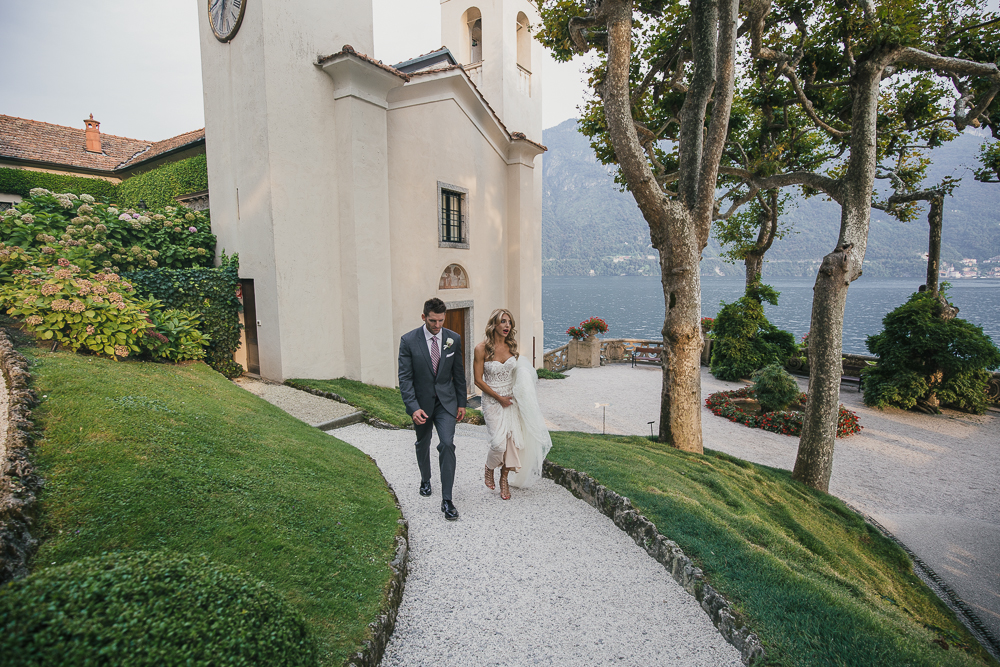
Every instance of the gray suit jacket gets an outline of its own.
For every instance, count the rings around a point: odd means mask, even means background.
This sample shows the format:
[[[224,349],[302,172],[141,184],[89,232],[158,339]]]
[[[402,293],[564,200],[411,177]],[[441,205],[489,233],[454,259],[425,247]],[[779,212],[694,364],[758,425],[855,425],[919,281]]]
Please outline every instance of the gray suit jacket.
[[[423,325],[403,335],[400,340],[398,377],[400,389],[407,413],[411,415],[419,409],[431,416],[433,410],[435,395],[448,413],[456,417],[458,407],[466,407],[467,399],[466,383],[459,334],[442,327],[441,339],[443,348],[449,337],[453,339],[453,344],[442,351],[437,374],[433,374],[431,362]]]

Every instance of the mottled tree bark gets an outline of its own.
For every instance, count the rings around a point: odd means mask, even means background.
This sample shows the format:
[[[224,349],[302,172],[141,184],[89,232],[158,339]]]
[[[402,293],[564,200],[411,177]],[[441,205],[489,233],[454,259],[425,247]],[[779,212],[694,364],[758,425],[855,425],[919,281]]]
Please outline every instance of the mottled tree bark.
[[[745,269],[745,283],[747,288],[759,281],[762,275],[763,258],[772,245],[777,235],[777,225],[779,212],[778,201],[778,190],[769,190],[765,201],[764,197],[759,197],[758,202],[760,206],[758,217],[759,232],[755,245],[744,257]]]
[[[929,228],[928,260],[926,282],[926,290],[937,295],[939,288],[939,270],[941,246],[941,238],[943,222],[943,194],[930,199],[930,210],[928,216]]]

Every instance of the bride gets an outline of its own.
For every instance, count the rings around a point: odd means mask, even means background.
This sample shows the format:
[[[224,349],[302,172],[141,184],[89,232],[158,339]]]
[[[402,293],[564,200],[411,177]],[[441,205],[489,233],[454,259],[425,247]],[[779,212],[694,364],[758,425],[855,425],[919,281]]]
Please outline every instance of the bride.
[[[475,347],[474,366],[475,385],[483,392],[482,409],[489,436],[489,448],[485,469],[485,484],[491,490],[495,489],[494,470],[500,468],[500,495],[503,500],[510,499],[509,485],[526,489],[541,477],[543,460],[551,447],[551,441],[540,411],[535,390],[537,375],[531,364],[518,356],[514,318],[508,310],[502,308],[493,311],[487,323],[484,341]]]

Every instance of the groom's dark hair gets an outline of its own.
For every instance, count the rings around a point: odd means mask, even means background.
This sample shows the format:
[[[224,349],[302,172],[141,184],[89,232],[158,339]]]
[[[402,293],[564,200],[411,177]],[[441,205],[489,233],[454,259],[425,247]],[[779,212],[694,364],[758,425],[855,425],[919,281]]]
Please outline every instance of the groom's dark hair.
[[[435,313],[445,313],[447,310],[447,305],[440,299],[435,297],[428,300],[424,303],[423,313],[425,317],[432,312]]]

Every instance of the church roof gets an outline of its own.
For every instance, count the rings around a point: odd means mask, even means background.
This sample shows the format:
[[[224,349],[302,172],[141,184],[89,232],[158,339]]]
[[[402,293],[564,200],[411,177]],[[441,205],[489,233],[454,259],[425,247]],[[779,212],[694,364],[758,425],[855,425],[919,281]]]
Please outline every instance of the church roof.
[[[344,45],[341,51],[327,56],[322,56],[317,59],[316,65],[321,66],[338,57],[344,55],[350,55],[359,59],[367,62],[396,75],[409,82],[409,75],[391,66],[386,65],[379,60],[376,60],[366,55],[356,51],[351,45]]]
[[[447,47],[442,46],[438,49],[392,66],[396,69],[409,74],[424,70],[429,70],[446,66],[457,66],[458,62]]]
[[[86,132],[84,128],[76,128],[4,115],[0,115],[0,159],[40,163],[95,171],[114,172],[133,168],[145,162],[178,149],[187,148],[204,141],[205,131],[200,129],[157,142],[123,137],[100,133],[101,153],[86,151]]]

